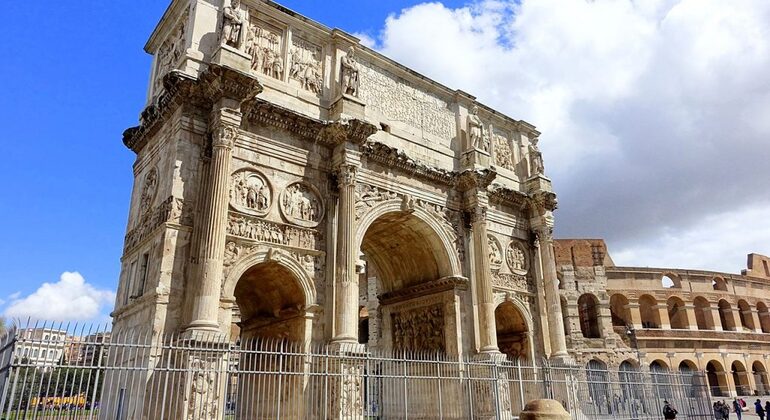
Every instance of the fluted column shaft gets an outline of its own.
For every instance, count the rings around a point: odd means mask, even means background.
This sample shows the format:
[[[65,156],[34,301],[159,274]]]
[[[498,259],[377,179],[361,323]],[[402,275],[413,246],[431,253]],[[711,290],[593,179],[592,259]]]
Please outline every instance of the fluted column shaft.
[[[339,189],[339,197],[337,229],[335,283],[335,334],[332,341],[358,343],[358,316],[359,286],[358,275],[356,271],[356,261],[358,257],[356,246],[355,205],[355,190],[357,166],[349,164],[341,164],[337,170],[337,177]]]
[[[568,356],[560,301],[555,258],[551,228],[548,226],[544,226],[537,230],[537,245],[540,249],[541,260],[549,327],[551,348],[552,352],[551,357],[560,358]]]
[[[480,352],[498,352],[495,317],[495,307],[492,287],[487,228],[486,207],[477,207],[474,211],[471,224],[472,236],[472,250],[474,265],[474,275],[479,305],[479,312]]]
[[[201,266],[197,283],[193,293],[191,320],[187,329],[212,330],[218,330],[218,315],[223,266],[223,258],[225,245],[228,204],[228,188],[232,150],[238,131],[235,125],[220,123],[214,130],[212,137],[212,154],[210,162],[208,185],[208,203],[203,207],[204,215],[204,225],[201,232],[199,258]]]

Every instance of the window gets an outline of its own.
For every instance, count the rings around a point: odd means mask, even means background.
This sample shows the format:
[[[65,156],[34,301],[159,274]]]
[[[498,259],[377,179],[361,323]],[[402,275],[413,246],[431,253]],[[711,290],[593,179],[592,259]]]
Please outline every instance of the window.
[[[130,265],[127,274],[124,292],[123,303],[127,304],[131,295],[133,280],[136,267],[136,261],[133,261]]]
[[[138,278],[136,282],[136,289],[131,297],[132,298],[136,298],[142,296],[144,292],[148,269],[149,259],[149,253],[144,253],[141,258],[141,264],[139,269]]]

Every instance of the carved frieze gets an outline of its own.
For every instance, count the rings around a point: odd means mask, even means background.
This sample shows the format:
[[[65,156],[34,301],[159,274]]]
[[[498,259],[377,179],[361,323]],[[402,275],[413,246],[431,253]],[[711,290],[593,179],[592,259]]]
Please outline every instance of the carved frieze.
[[[192,211],[186,203],[181,199],[171,196],[155,207],[141,214],[135,228],[132,229],[126,234],[124,242],[124,253],[128,252],[164,223],[168,222],[175,223],[187,226],[192,226],[193,217]]]
[[[280,224],[253,218],[243,215],[230,214],[228,219],[227,234],[260,242],[272,243],[306,249],[318,249],[321,243],[322,237],[321,233],[315,230]]]
[[[320,95],[323,90],[323,72],[322,51],[321,47],[311,42],[305,40],[295,35],[292,38],[292,46],[289,55],[289,72],[288,76],[290,83],[298,84],[302,88],[310,92]]]
[[[230,206],[235,209],[242,212],[259,216],[266,216],[272,202],[272,192],[266,178],[261,174],[255,171],[248,169],[243,169],[232,174],[230,185]]]
[[[360,62],[360,78],[359,97],[370,107],[376,108],[390,120],[404,123],[422,129],[424,132],[445,140],[447,145],[456,135],[456,129],[457,125],[454,112],[450,108],[448,103],[441,98],[416,87],[381,68],[369,63]]]
[[[527,258],[527,253],[521,244],[515,241],[508,244],[506,251],[506,262],[511,272],[519,274],[526,274],[528,269]]]
[[[320,194],[316,188],[310,184],[303,182],[296,182],[291,184],[281,193],[280,204],[280,209],[283,216],[290,222],[301,226],[310,227],[316,227],[324,217],[324,208],[323,201]]]
[[[492,235],[488,235],[488,248],[490,269],[494,272],[499,270],[501,268],[503,261],[502,249],[500,244],[498,240]]]
[[[276,79],[282,80],[284,71],[283,52],[283,30],[263,21],[252,18],[250,22],[246,42],[246,53],[250,55],[252,59],[251,66],[253,70],[261,73]],[[256,15],[256,11],[251,11],[252,16]]]
[[[441,353],[445,352],[444,323],[445,323],[443,305],[439,304],[431,306],[418,308],[392,314],[392,331],[393,347],[396,352],[416,352]]]
[[[152,167],[145,176],[144,179],[140,201],[140,214],[145,214],[149,210],[153,203],[157,194],[158,186],[158,173],[157,168]]]
[[[517,274],[505,273],[501,273],[493,273],[492,278],[492,284],[494,287],[508,290],[514,290],[530,292],[531,290],[527,276]]]

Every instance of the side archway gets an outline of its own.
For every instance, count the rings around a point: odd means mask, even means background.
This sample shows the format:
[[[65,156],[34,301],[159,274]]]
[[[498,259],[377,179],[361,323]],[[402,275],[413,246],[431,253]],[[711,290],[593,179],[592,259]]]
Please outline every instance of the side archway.
[[[654,328],[656,329],[661,327],[661,321],[660,314],[657,307],[657,302],[654,297],[648,295],[644,295],[639,298],[639,305],[642,324],[643,328]]]
[[[744,364],[739,361],[734,361],[731,366],[731,371],[735,388],[736,394],[744,396],[751,395],[751,391],[749,383],[748,373]]]
[[[711,305],[708,300],[701,296],[699,296],[694,299],[694,305],[695,315],[697,326],[699,330],[715,330],[714,325]]]
[[[589,293],[587,293],[580,296],[578,300],[578,306],[580,325],[583,337],[588,338],[601,338],[601,333],[599,325],[599,301],[597,297]]]
[[[495,319],[497,338],[498,344],[500,351],[508,356],[510,360],[530,360],[532,356],[531,329],[531,325],[524,309],[511,300],[506,300],[497,306],[495,310]]]
[[[760,301],[756,305],[759,319],[762,332],[765,333],[770,333],[770,311],[765,303]]]
[[[742,327],[750,331],[755,331],[755,326],[751,307],[746,300],[741,299],[738,302],[739,315],[741,324]]]
[[[618,293],[611,296],[610,299],[610,307],[613,326],[618,327],[626,327],[631,325],[630,316],[630,312],[628,308],[629,302],[626,296]]]

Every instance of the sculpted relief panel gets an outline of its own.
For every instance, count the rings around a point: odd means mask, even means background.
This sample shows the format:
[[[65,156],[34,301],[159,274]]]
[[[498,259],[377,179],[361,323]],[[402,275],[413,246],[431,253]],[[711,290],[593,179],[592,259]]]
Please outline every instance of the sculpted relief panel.
[[[256,171],[245,169],[236,172],[231,176],[230,191],[230,205],[235,209],[242,212],[255,215],[262,216],[266,215],[270,207],[272,199],[272,193],[269,185],[265,177]]]
[[[386,71],[369,63],[359,62],[359,74],[360,80],[359,97],[369,106],[376,108],[392,121],[398,121],[419,128],[432,135],[448,141],[456,136],[456,124],[455,115],[446,102],[438,97],[412,86]]]
[[[158,186],[158,172],[156,168],[151,168],[145,177],[140,200],[140,214],[146,214],[152,205],[157,194]]]
[[[322,235],[318,232],[314,230],[284,225],[263,220],[232,214],[228,218],[227,234],[230,235],[261,242],[265,242],[306,249],[319,249],[321,243]]]
[[[444,312],[441,304],[400,312],[392,315],[393,348],[396,352],[405,351],[417,351],[441,353],[445,352],[444,325]]]
[[[290,83],[294,83],[306,90],[319,95],[322,93],[323,81],[323,67],[322,60],[323,56],[321,47],[310,42],[302,39],[295,35],[292,38],[292,46],[289,55],[289,79]]]
[[[284,65],[283,58],[283,30],[267,23],[263,21],[252,18],[249,24],[245,50],[252,58],[251,66],[253,70],[280,80],[283,78]],[[253,16],[255,11],[251,11]]]
[[[154,94],[157,94],[163,87],[162,82],[164,77],[174,66],[178,65],[180,60],[185,52],[185,36],[186,26],[188,19],[188,12],[185,12],[179,20],[177,27],[171,31],[167,38],[159,48],[156,54],[157,60],[155,76],[153,87]]]
[[[494,132],[490,135],[494,138],[494,153],[495,163],[499,166],[509,170],[514,170],[514,162],[513,155],[509,140],[503,135]]]
[[[301,182],[295,182],[287,187],[282,193],[280,203],[281,212],[286,219],[291,222],[300,226],[313,227],[317,226],[323,218],[324,214],[324,209],[320,194],[312,185]]]

